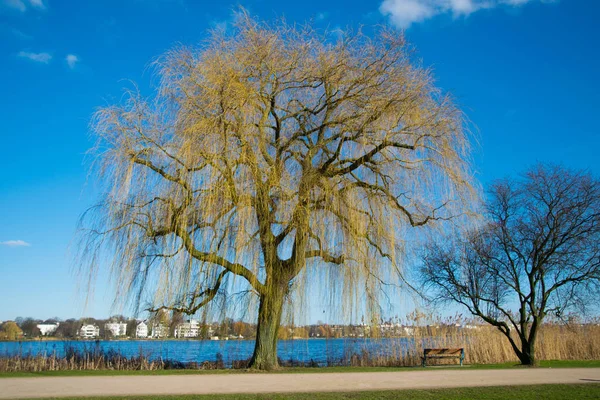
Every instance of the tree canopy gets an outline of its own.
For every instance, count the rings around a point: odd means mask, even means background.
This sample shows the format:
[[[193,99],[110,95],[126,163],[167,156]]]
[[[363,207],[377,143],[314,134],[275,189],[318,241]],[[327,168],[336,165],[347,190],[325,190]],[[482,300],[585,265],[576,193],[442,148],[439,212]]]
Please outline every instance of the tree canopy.
[[[258,22],[242,11],[231,29],[213,31],[205,42],[197,47],[181,45],[167,52],[154,63],[159,83],[155,95],[146,98],[136,91],[128,92],[124,103],[99,109],[91,126],[99,144],[92,150],[105,193],[100,203],[84,216],[85,239],[81,248],[93,272],[106,253],[120,293],[140,302],[147,288],[153,296],[152,310],[166,309],[193,314],[219,299],[225,308],[234,291],[243,291],[258,300],[258,333],[253,365],[263,369],[277,366],[275,346],[284,303],[293,306],[318,295],[315,285],[324,290],[336,304],[357,305],[376,314],[380,285],[400,281],[406,227],[422,227],[463,214],[474,194],[468,160],[469,141],[462,112],[434,84],[430,72],[416,64],[402,34],[382,28],[372,35],[349,31],[335,37],[307,26]]]
[[[16,340],[20,338],[23,334],[23,332],[15,322],[11,321],[7,321],[0,325],[0,340]]]

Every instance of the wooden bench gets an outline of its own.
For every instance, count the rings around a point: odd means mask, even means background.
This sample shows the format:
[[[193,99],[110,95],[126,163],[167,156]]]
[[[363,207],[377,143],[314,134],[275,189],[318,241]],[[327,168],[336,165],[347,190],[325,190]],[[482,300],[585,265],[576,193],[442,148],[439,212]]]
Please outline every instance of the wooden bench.
[[[422,358],[422,366],[425,367],[427,359],[436,358],[460,358],[460,364],[462,367],[465,356],[464,348],[424,348],[424,354]]]

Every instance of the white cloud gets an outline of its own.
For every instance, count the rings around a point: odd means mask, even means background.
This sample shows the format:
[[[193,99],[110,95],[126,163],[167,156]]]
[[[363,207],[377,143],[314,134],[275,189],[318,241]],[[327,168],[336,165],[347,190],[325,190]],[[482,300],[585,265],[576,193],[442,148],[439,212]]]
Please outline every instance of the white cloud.
[[[25,12],[27,8],[26,4],[21,0],[3,0],[2,4],[10,8],[15,9],[21,12]]]
[[[434,15],[436,11],[430,2],[421,0],[384,0],[380,7],[380,11],[383,15],[388,16],[395,25],[402,28],[406,28],[415,22],[420,22]]]
[[[500,6],[518,7],[530,2],[541,1],[545,3],[551,2],[554,0],[384,0],[380,6],[379,11],[390,19],[393,24],[401,28],[408,28],[411,24],[420,22],[440,14],[451,14],[455,17],[462,16],[467,16],[479,10],[492,8]]]
[[[75,65],[80,61],[79,57],[73,54],[68,54],[65,59],[68,65],[71,69],[74,69]]]
[[[46,5],[44,4],[43,0],[29,0],[30,5],[35,8],[42,9],[46,9]]]
[[[40,10],[45,10],[47,7],[43,0],[1,0],[3,5],[10,8],[17,10],[21,12],[24,12],[30,7]]]
[[[19,58],[20,57],[26,58],[33,61],[41,63],[48,64],[52,58],[51,54],[43,52],[41,53],[37,53],[22,51],[18,53]]]
[[[484,6],[483,4],[479,5],[476,5],[473,0],[451,0],[450,5],[451,8],[454,13],[462,15],[467,15],[475,11],[480,7]]]
[[[0,245],[11,247],[29,247],[32,245],[31,244],[22,240],[10,240],[6,241],[0,242]]]

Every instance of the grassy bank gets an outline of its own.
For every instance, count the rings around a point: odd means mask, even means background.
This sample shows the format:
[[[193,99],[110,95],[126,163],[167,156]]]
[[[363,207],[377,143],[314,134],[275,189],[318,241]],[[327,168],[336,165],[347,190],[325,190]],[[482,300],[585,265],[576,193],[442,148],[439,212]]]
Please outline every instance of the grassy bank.
[[[179,375],[202,374],[232,374],[265,373],[263,372],[240,369],[216,369],[212,370],[192,369],[165,369],[161,370],[70,370],[27,372],[22,371],[12,372],[0,372],[0,378],[29,377],[87,376],[125,376],[148,375]],[[462,369],[466,370],[481,369],[502,369],[527,368],[514,363],[502,363],[500,364],[476,364],[460,366],[443,366],[420,368],[422,367],[354,367],[350,366],[310,368],[300,367],[283,368],[269,373],[334,373],[357,372],[396,372],[422,370],[429,371],[437,371],[441,369]],[[539,368],[600,368],[600,360],[555,360],[541,362]]]
[[[134,399],[139,400],[269,400],[348,400],[352,399],[371,400],[390,400],[394,399],[413,400],[473,400],[477,399],[496,400],[536,400],[540,399],[551,400],[577,399],[582,400],[600,398],[600,384],[589,383],[576,385],[546,385],[524,386],[491,387],[447,389],[423,390],[377,391],[337,393],[283,394],[249,394],[227,395],[194,395],[172,396],[100,397],[72,398],[65,398],[61,400],[130,400]]]

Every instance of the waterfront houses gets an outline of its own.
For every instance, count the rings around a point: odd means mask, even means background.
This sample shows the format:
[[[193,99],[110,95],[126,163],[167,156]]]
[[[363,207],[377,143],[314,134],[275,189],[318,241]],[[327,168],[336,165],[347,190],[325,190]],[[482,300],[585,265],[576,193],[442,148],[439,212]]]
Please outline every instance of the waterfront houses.
[[[180,324],[175,328],[174,335],[177,338],[196,338],[199,336],[200,328],[200,323],[196,320],[190,319],[189,321]]]
[[[136,338],[147,338],[149,333],[147,323],[146,325],[145,321],[143,321],[137,325],[136,328]]]
[[[160,323],[156,323],[152,325],[152,330],[151,337],[154,338],[165,338],[169,336],[169,331],[168,327]]]
[[[45,336],[52,335],[58,328],[60,324],[57,322],[53,324],[37,324],[37,327],[40,331],[40,335]]]
[[[119,337],[126,336],[127,332],[127,324],[122,322],[111,322],[105,324],[105,331],[110,334],[114,337]]]
[[[79,336],[82,338],[87,339],[91,339],[98,338],[100,335],[100,330],[98,326],[90,324],[85,324],[80,328],[79,332]]]

